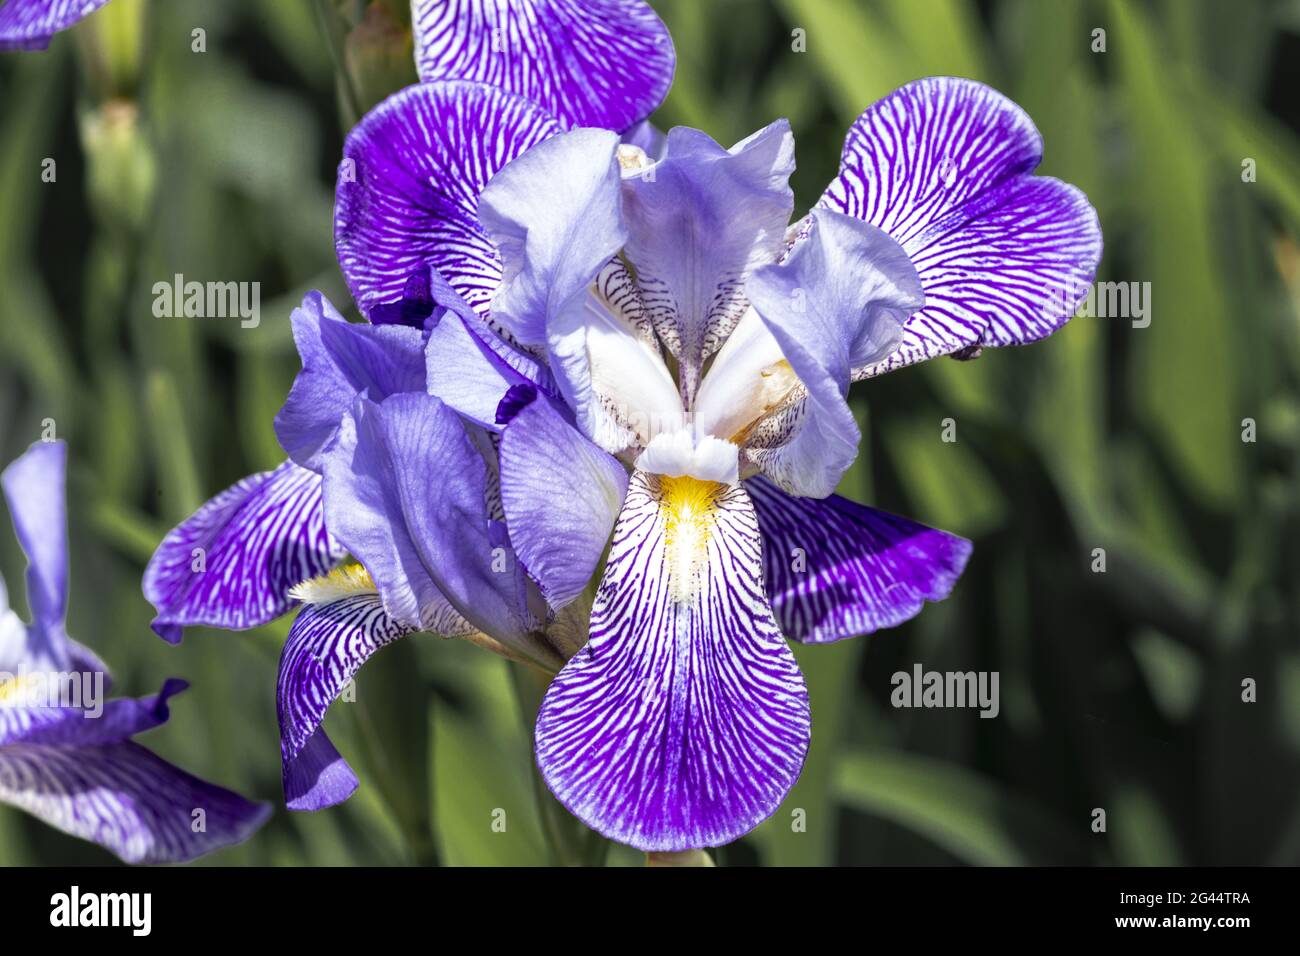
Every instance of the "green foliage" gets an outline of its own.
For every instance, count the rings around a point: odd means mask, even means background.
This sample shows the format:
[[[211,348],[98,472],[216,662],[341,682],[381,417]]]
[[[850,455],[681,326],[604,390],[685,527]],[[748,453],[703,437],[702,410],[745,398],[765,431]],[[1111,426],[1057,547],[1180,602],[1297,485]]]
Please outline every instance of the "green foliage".
[[[811,691],[815,737],[802,779],[771,821],[716,856],[720,864],[1300,863],[1300,256],[1300,146],[1294,90],[1273,75],[1300,41],[1278,3],[991,0],[662,0],[680,58],[675,85],[656,122],[699,126],[727,144],[786,114],[798,138],[797,207],[808,208],[834,173],[845,129],[863,108],[902,83],[929,74],[969,75],[1001,88],[1028,109],[1045,136],[1044,172],[1079,184],[1100,212],[1106,247],[1100,281],[1152,283],[1151,325],[1082,316],[1049,341],[960,363],[943,359],[854,387],[867,438],[844,493],[974,538],[975,554],[952,599],[898,628],[856,641],[796,649]],[[147,743],[192,771],[282,806],[274,696],[276,663],[288,622],[243,634],[196,631],[175,649],[153,637],[138,580],[155,543],[200,500],[280,459],[270,422],[297,369],[287,315],[308,288],[350,307],[331,247],[333,175],[349,115],[399,80],[400,2],[349,44],[347,30],[365,22],[361,0],[116,1],[40,55],[0,56],[0,461],[16,458],[51,418],[71,446],[72,633],[108,659],[123,693],[147,693],[169,674],[194,684]],[[345,806],[310,816],[279,811],[261,835],[211,862],[279,865],[639,863],[568,820],[538,784],[530,749],[537,690],[527,673],[464,643],[422,636],[382,653],[357,680],[357,702],[336,704],[326,726],[363,781]],[[918,662],[929,669],[998,671],[1002,712],[894,709],[889,676]],[[261,282],[261,324],[155,317],[152,289],[175,276]],[[0,807],[0,864],[108,862],[106,854]],[[22,558],[9,534],[0,534],[0,573],[20,581]],[[207,53],[191,52],[194,27],[207,30]],[[43,159],[57,160],[57,182],[41,182]],[[1242,703],[1244,679],[1258,683],[1258,702]],[[1107,832],[1093,832],[1094,809],[1106,809]],[[1106,30],[1107,52],[1093,52],[1093,30]],[[956,422],[957,442],[940,440],[946,418]],[[1256,422],[1258,441],[1242,442],[1245,418]]]

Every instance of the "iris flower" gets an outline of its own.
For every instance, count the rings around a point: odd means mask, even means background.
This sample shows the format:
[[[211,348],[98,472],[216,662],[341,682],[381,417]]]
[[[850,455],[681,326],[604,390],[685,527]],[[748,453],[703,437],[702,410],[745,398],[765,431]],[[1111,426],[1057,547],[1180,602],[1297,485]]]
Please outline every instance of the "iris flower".
[[[1095,212],[1077,188],[1035,174],[1043,143],[1027,114],[994,90],[966,79],[928,78],[905,86],[870,108],[850,127],[838,174],[809,214],[792,222],[793,133],[781,119],[727,149],[693,128],[659,134],[644,121],[665,95],[675,63],[666,30],[643,2],[415,2],[418,84],[385,100],[348,135],[338,186],[334,231],[341,268],[368,324],[349,324],[316,293],[293,316],[303,368],[276,423],[290,461],[221,495],[164,542],[145,581],[165,637],[194,622],[249,627],[304,601],[281,663],[281,707],[287,790],[340,796],[356,783],[318,729],[325,707],[370,652],[417,629],[466,637],[557,672],[536,718],[536,761],[551,791],[577,817],[609,838],[651,852],[726,844],[771,815],[799,776],[812,727],[807,691],[786,639],[822,644],[900,624],[949,594],[970,555],[969,541],[833,495],[861,440],[846,400],[850,385],[923,360],[1036,341],[1063,326],[1094,275],[1102,244]],[[360,563],[293,589],[306,572],[317,575],[347,552]],[[192,547],[208,548],[208,572],[188,570]],[[587,629],[572,633],[597,574]]]
[[[155,696],[104,701],[98,696],[108,681],[106,666],[90,651],[67,637],[64,623],[68,589],[64,498],[66,447],[61,443],[37,443],[2,473],[3,490],[18,537],[28,558],[27,595],[33,623],[25,625],[9,607],[4,583],[0,579],[0,799],[67,833],[100,844],[130,863],[180,862],[244,840],[266,820],[271,808],[199,779],[170,764],[131,739],[136,735],[168,721],[168,699],[186,688],[185,681],[169,679]]]
[[[0,0],[0,52],[20,50],[45,50],[54,34],[70,27],[105,4],[108,0]]]

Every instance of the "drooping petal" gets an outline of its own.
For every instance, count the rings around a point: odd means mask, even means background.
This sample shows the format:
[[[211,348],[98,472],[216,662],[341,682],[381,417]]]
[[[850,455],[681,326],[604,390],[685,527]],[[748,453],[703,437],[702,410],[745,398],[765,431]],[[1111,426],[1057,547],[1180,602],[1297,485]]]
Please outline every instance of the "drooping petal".
[[[616,133],[604,130],[580,129],[552,137],[506,165],[483,190],[479,210],[480,219],[502,258],[502,282],[491,302],[492,321],[505,327],[516,342],[533,347],[545,345],[549,321],[590,286],[601,269],[623,246],[627,234],[622,219],[620,196],[620,167],[615,154],[620,139]]]
[[[544,398],[536,397],[514,415],[503,431],[500,449],[500,478],[501,496],[512,546],[551,607],[558,610],[580,595],[595,570],[620,510],[627,487],[627,472],[618,461],[589,441]]]
[[[882,360],[896,345],[906,317],[922,304],[920,283],[909,259],[899,246],[879,229],[839,213],[815,210],[808,235],[781,263],[758,268],[747,285],[748,297],[806,393],[801,411],[780,418],[780,428],[759,428],[745,439],[748,457],[789,492],[816,497],[830,495],[857,454],[860,434],[846,401],[853,369]],[[702,389],[701,413],[706,405]]]
[[[412,632],[412,628],[395,623],[387,614],[377,593],[372,590],[346,594],[324,604],[308,604],[296,617],[281,655],[277,692],[277,710],[280,724],[285,791],[291,809],[320,809],[346,799],[355,788],[355,777],[338,786],[347,764],[341,766],[320,726],[327,710],[374,651]]]
[[[403,325],[372,325],[347,322],[320,292],[310,292],[291,316],[293,334],[303,365],[275,422],[276,438],[292,460],[303,467],[320,472],[320,452],[336,433],[340,421],[350,410],[357,395],[363,394],[374,401],[405,391],[423,391],[425,387],[424,339],[419,329]]]
[[[490,179],[508,162],[561,129],[556,120],[526,99],[482,84],[465,82],[441,82],[414,86],[394,94],[368,113],[346,138],[336,195],[335,238],[339,261],[354,299],[365,315],[377,304],[402,300],[410,276],[431,265],[483,316],[501,276],[501,263],[478,218],[479,196]]]
[[[833,495],[821,500],[787,495],[766,478],[756,477],[745,482],[756,511],[763,540],[764,585],[777,621],[785,637],[809,643],[826,643],[895,626],[919,614],[925,602],[947,599],[973,550],[969,540]]]
[[[208,501],[193,516],[167,534],[145,570],[143,592],[158,612],[151,627],[164,639],[177,644],[184,626],[207,626],[239,630],[259,626],[283,614],[291,604],[288,592],[295,584],[327,572],[345,553],[336,540],[327,533],[323,517],[320,476],[288,461],[274,470],[247,477]]]
[[[54,34],[67,28],[105,4],[108,0],[8,0],[0,5],[0,52],[18,50],[45,50]]]
[[[810,738],[808,693],[794,659],[778,630],[763,590],[758,526],[748,496],[740,484],[729,487],[691,479],[662,479],[635,472],[615,532],[609,560],[593,608],[590,641],[555,678],[543,699],[536,730],[538,764],[552,792],[575,816],[610,838],[646,851],[671,851],[720,845],[741,836],[772,813],[798,777]]]
[[[793,208],[793,194],[787,182],[794,168],[794,141],[787,121],[781,119],[726,150],[703,133],[682,126],[669,131],[665,158],[645,171],[631,173],[624,179],[625,213],[629,236],[625,251],[634,266],[646,309],[663,339],[682,364],[684,397],[691,400],[703,360],[720,346],[745,311],[744,284],[749,273],[759,265],[774,261],[784,248],[784,233]]]
[[[83,681],[81,676],[50,672],[20,674],[13,678],[8,688],[0,687],[0,746],[22,743],[62,746],[87,746],[119,741],[165,723],[169,716],[168,700],[188,687],[186,680],[168,679],[158,694],[143,698],[106,700],[96,696],[104,691],[103,682]]]
[[[1079,189],[1054,179],[1031,176],[1042,156],[1042,139],[1028,116],[1010,100],[982,84],[960,78],[932,77],[904,86],[865,111],[848,132],[839,173],[818,203],[880,227],[909,253],[921,278],[927,304],[907,321],[898,350],[878,363],[859,369],[854,377],[865,377],[970,347],[1022,344],[1050,335],[1072,316],[1095,274],[1102,247],[1097,215]]]
[[[28,601],[32,617],[30,653],[49,658],[54,667],[61,669],[68,667],[67,641],[63,631],[67,604],[67,534],[65,494],[67,447],[62,441],[35,443],[0,474],[0,481],[19,542],[28,560],[26,579]]]
[[[667,29],[648,4],[639,0],[521,0],[508,4],[493,0],[414,0],[412,11],[418,73],[423,81],[457,79],[478,80],[530,99],[572,126],[590,126],[623,130],[653,112],[666,96],[673,74],[676,58]]]
[[[98,746],[78,747],[17,744],[0,749],[0,800],[28,812],[65,833],[100,844],[128,863],[153,864],[183,862],[247,839],[270,815],[270,805],[250,802],[239,795],[188,774],[135,743],[126,741]]]
[[[431,395],[409,393],[391,396],[380,404],[360,398],[325,458],[325,509],[330,529],[372,575],[389,618],[415,629],[433,628],[450,605],[472,625],[529,658],[554,663],[554,654],[534,633],[535,623],[523,599],[525,577],[507,542],[495,537],[488,513],[488,471],[486,461],[455,412]]]

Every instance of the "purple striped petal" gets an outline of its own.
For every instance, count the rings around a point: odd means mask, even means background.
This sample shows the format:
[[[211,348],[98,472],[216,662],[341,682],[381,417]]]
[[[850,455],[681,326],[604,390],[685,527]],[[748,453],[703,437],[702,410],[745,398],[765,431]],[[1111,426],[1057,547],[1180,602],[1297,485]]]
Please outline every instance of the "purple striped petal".
[[[819,204],[866,221],[884,230],[909,253],[921,278],[927,304],[906,322],[899,349],[881,362],[856,371],[859,379],[969,347],[1023,344],[1049,335],[1070,319],[1094,277],[1102,246],[1097,215],[1079,190],[1058,180],[1030,175],[1042,157],[1042,139],[1028,116],[1010,100],[984,85],[965,79],[934,77],[908,84],[866,110],[850,129],[842,155],[840,176],[830,184]]]
[[[63,683],[64,691],[82,695],[79,706],[49,706],[34,704],[23,706],[12,690],[6,699],[0,687],[0,746],[21,743],[66,746],[86,746],[120,741],[166,722],[169,716],[168,699],[187,688],[188,682],[177,679],[168,679],[158,694],[140,699],[92,700],[86,699],[105,689],[82,683],[77,689]],[[57,687],[69,676],[57,673],[34,675],[29,673],[16,677],[18,684],[38,676]]]
[[[572,126],[593,126],[622,131],[652,113],[667,95],[675,67],[675,54],[667,29],[648,4],[637,0],[517,0],[508,4],[493,0],[414,0],[412,11],[418,73],[423,81],[463,79],[481,81],[531,100]]]
[[[949,595],[970,556],[972,545],[967,540],[835,495],[821,500],[789,496],[764,477],[756,477],[745,482],[756,511],[763,539],[763,567],[766,591],[784,636],[807,643],[826,643],[898,625],[919,613],[926,601],[941,601]]]
[[[280,726],[286,797],[291,809],[320,809],[346,799],[355,788],[355,776],[350,786],[340,787],[335,778],[345,770],[332,758],[321,761],[322,753],[328,757],[332,748],[320,728],[326,712],[368,658],[380,648],[412,632],[412,628],[395,623],[385,612],[377,592],[351,594],[326,604],[308,604],[296,617],[281,655],[277,692],[277,709]]]
[[[0,801],[20,808],[65,833],[100,844],[128,863],[152,864],[182,862],[246,840],[270,815],[268,804],[250,802],[239,795],[192,776],[135,743],[127,741],[91,747],[63,747],[20,743],[0,749]]]
[[[784,248],[784,235],[793,207],[793,194],[787,182],[794,169],[794,141],[787,121],[781,119],[726,150],[702,132],[681,126],[669,131],[665,159],[651,167],[653,173],[631,174],[624,180],[624,211],[630,235],[624,251],[635,269],[645,307],[661,337],[682,363],[685,396],[692,397],[704,359],[719,347],[745,311],[744,282],[755,267],[775,261]]]
[[[365,315],[376,305],[403,300],[409,277],[431,266],[483,317],[501,277],[501,262],[478,217],[479,196],[490,179],[510,161],[562,128],[555,119],[525,99],[478,83],[444,82],[412,86],[388,98],[363,118],[347,138],[337,188],[334,234],[339,261],[354,298]]]
[[[857,455],[860,434],[846,400],[854,368],[881,360],[896,347],[905,318],[923,303],[918,276],[904,251],[881,230],[842,214],[817,209],[812,215],[808,234],[781,263],[758,268],[747,285],[746,294],[808,396],[801,414],[780,416],[785,429],[758,428],[745,447],[750,459],[788,491],[819,498],[831,494]],[[729,349],[725,345],[700,392],[699,415],[704,419],[715,374],[726,370]]]
[[[64,442],[36,442],[0,474],[0,480],[19,542],[28,560],[26,579],[27,595],[32,617],[29,653],[49,660],[54,669],[68,668],[68,644],[64,631],[68,589],[67,574],[68,565],[65,486],[67,449]]]
[[[589,826],[612,839],[646,851],[674,851],[720,845],[736,839],[773,813],[797,778],[807,750],[810,730],[809,702],[801,674],[776,625],[762,587],[758,524],[745,489],[692,479],[667,479],[634,473],[592,613],[590,641],[556,677],[543,699],[536,730],[537,760],[547,783],[560,802]]]
[[[582,593],[596,568],[623,502],[628,480],[624,466],[576,430],[547,399],[535,397],[515,414],[503,432],[500,450],[500,477],[501,495],[511,542],[519,557],[551,607],[558,610]]]
[[[289,457],[304,468],[320,472],[320,453],[336,433],[341,419],[349,412],[358,393],[378,402],[389,395],[407,391],[425,391],[424,339],[420,329],[401,325],[372,325],[347,322],[321,293],[312,291],[292,314],[293,335],[303,364],[284,405],[274,420],[277,438]]]
[[[145,570],[143,592],[158,612],[151,627],[172,644],[180,641],[183,626],[199,625],[238,630],[260,626],[288,611],[290,587],[324,573],[346,553],[325,529],[320,476],[287,461],[276,469],[245,478],[207,502],[193,516],[167,534]]]
[[[105,4],[108,0],[9,0],[0,3],[0,52],[19,50],[44,50],[54,34],[67,28]]]

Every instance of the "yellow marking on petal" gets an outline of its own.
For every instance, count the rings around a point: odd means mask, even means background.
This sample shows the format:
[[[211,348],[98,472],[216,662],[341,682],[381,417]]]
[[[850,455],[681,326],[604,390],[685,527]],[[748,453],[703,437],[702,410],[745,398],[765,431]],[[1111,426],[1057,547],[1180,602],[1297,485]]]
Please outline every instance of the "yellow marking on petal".
[[[665,556],[672,599],[680,604],[691,604],[697,595],[701,576],[708,559],[708,541],[717,519],[717,500],[726,487],[723,483],[687,476],[659,476],[660,506],[665,525],[664,540]]]
[[[22,702],[26,697],[30,689],[41,680],[42,675],[36,674],[22,674],[15,676],[11,676],[6,680],[0,683],[0,705],[9,705]]]
[[[322,605],[361,594],[377,593],[377,588],[369,572],[360,564],[354,563],[337,567],[325,575],[310,579],[293,586],[288,593],[290,597],[305,604]]]

